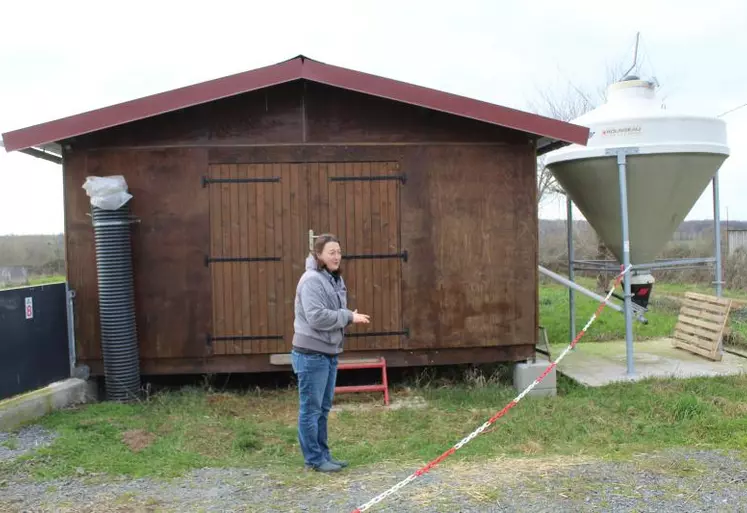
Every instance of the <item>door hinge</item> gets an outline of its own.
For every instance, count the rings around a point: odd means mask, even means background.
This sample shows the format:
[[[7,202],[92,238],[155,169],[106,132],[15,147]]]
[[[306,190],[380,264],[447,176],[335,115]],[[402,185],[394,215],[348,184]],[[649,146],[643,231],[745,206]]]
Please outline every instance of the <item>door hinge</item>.
[[[365,254],[343,255],[343,259],[351,260],[370,259],[390,259],[399,258],[406,262],[408,261],[408,253],[406,249],[400,253],[386,254]]]
[[[330,177],[329,180],[335,182],[360,181],[389,181],[393,180],[400,181],[402,184],[406,184],[407,180],[407,176],[405,173],[401,175],[392,175],[370,176],[340,176]]]
[[[281,181],[281,177],[270,177],[248,178],[211,178],[206,176],[202,176],[201,181],[203,189],[209,184],[214,183],[276,183]]]
[[[208,346],[212,346],[214,341],[249,341],[272,340],[282,340],[284,339],[283,335],[244,335],[222,336],[213,336],[210,334],[206,334],[206,342]]]
[[[402,331],[391,331],[373,332],[351,333],[346,333],[345,336],[348,337],[365,337],[388,336],[402,336],[409,337],[409,328],[406,328]]]
[[[209,266],[210,263],[242,262],[269,262],[271,261],[278,262],[282,260],[281,257],[213,257],[205,256],[205,266]]]

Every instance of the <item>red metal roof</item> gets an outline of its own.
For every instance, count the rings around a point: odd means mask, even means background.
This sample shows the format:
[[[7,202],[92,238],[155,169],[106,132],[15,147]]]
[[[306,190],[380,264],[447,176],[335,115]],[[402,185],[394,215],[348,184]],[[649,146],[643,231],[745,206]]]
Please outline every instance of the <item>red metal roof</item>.
[[[588,128],[485,102],[356,71],[326,64],[300,56],[293,59],[273,65],[181,88],[5,133],[2,138],[7,151],[24,150],[177,110],[252,91],[296,80],[303,79],[481,121],[565,142],[586,145],[589,132]]]

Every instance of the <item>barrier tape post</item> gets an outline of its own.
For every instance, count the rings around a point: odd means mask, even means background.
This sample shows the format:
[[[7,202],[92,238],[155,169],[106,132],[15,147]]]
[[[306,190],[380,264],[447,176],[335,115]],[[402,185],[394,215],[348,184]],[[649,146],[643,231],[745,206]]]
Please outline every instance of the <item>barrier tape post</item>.
[[[516,405],[536,386],[541,382],[574,347],[601,313],[616,288],[625,275],[633,267],[629,265],[617,275],[611,288],[604,299],[584,327],[558,357],[555,361],[551,362],[543,373],[515,398],[478,428],[442,454],[401,481],[364,504],[355,509],[352,513],[362,513],[384,500],[429,471],[445,459],[453,454],[479,435]]]

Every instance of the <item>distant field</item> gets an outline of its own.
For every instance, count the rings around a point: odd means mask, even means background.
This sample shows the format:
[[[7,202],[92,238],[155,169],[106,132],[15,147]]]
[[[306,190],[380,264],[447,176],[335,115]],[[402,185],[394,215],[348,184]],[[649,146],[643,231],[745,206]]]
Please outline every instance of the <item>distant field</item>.
[[[65,276],[61,275],[54,275],[52,276],[43,276],[31,278],[29,281],[31,286],[47,284],[56,283],[60,283],[65,281]]]
[[[29,285],[17,286],[16,285],[10,286],[0,286],[0,290],[7,289],[24,287],[25,286],[34,286],[57,283],[61,283],[65,281],[65,277],[62,275],[53,275],[49,276],[36,276],[29,278]]]

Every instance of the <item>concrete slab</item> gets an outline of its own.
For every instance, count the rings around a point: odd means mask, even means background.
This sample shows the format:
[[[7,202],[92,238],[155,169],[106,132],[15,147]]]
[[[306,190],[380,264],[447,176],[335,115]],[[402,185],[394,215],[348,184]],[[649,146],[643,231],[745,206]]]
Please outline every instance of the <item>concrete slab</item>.
[[[71,378],[59,382],[53,383],[43,388],[0,401],[0,432],[13,430],[23,424],[40,418],[53,411],[74,405],[96,401],[96,386],[78,378]]]
[[[627,377],[626,350],[624,341],[581,343],[558,364],[558,371],[580,383],[589,386],[603,386],[614,382],[627,381],[636,381],[648,378],[684,378],[747,374],[747,359],[733,354],[724,353],[722,361],[716,362],[673,347],[670,337],[646,341],[634,342],[634,356],[635,376]],[[553,348],[552,355],[557,357],[562,349]],[[538,354],[538,362],[542,356],[546,363],[546,357]]]

